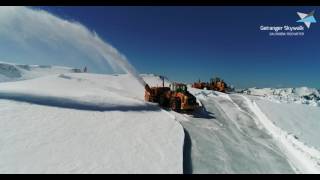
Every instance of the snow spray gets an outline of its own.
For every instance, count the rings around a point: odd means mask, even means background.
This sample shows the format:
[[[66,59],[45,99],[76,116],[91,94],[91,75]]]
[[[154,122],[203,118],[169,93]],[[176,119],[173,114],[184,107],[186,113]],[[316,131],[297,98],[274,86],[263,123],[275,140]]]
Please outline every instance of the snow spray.
[[[126,72],[131,75],[132,75],[144,88],[146,84],[145,82],[139,75],[135,68],[130,64],[125,56],[121,54],[115,49],[109,45],[102,41],[100,44],[101,46],[100,52],[102,56],[107,60],[110,55],[115,63],[119,66]],[[112,62],[111,64],[113,66],[114,66]],[[114,68],[115,70],[117,69],[115,68]]]
[[[62,65],[71,62],[74,64],[78,64],[82,61],[89,61],[90,64],[95,64],[98,68],[107,69],[107,64],[111,66],[112,70],[116,72],[121,70],[131,75],[144,87],[146,83],[139,75],[136,70],[129,62],[126,57],[119,52],[111,45],[102,40],[96,33],[89,30],[83,25],[77,22],[63,19],[46,11],[33,8],[16,6],[14,7],[6,7],[0,6],[0,38],[2,43],[11,43],[10,45],[0,44],[2,52],[14,54],[10,58],[16,58],[17,52],[22,52],[21,58],[28,58],[32,60],[36,58],[41,59],[41,62],[46,60],[49,63],[56,63],[60,60]],[[51,58],[53,62],[48,61]],[[12,49],[6,50],[7,47]]]

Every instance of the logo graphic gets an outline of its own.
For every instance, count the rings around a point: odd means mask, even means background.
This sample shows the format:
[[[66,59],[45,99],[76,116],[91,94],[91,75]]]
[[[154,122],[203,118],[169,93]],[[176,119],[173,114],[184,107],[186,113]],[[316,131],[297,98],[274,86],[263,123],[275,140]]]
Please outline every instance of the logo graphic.
[[[308,14],[303,13],[299,12],[297,12],[298,15],[301,19],[295,22],[302,22],[308,27],[306,28],[310,28],[311,23],[316,23],[316,19],[314,17],[314,13],[315,11],[314,10]]]

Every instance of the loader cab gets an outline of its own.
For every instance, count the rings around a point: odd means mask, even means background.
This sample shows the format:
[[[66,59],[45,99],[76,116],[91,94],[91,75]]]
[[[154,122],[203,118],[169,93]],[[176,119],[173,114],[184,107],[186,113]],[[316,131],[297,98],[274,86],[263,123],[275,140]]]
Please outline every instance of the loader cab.
[[[218,83],[216,82],[221,82],[222,80],[218,77],[214,77],[216,78],[211,78],[210,81],[211,84]]]
[[[178,92],[186,93],[187,91],[187,86],[185,84],[179,83],[171,83],[173,84],[169,84],[171,85],[169,86],[171,91]]]

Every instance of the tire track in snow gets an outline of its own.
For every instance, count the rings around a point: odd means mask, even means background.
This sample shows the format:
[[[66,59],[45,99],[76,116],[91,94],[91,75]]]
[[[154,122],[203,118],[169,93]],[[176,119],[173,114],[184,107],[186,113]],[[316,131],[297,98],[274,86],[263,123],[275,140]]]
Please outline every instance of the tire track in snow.
[[[259,130],[262,130],[263,128],[259,122],[255,117],[248,112],[243,109],[233,100],[231,96],[227,94],[226,96],[225,94],[225,98],[229,100],[232,104],[240,113],[239,115],[243,115],[252,120],[254,120],[253,121]],[[238,129],[242,132],[242,135],[246,137],[251,139],[252,140],[256,143],[259,144],[264,147],[277,154],[282,157],[285,157],[282,152],[280,152],[271,147],[267,144],[261,142],[256,139],[255,136],[253,136],[242,130],[236,121],[232,121],[237,125],[238,125]],[[222,110],[225,114],[228,117],[227,112],[223,111],[223,108],[218,106],[216,107]],[[230,119],[234,119],[231,117],[227,118]]]
[[[297,173],[320,173],[320,152],[313,148],[308,146],[301,142],[292,135],[278,127],[264,114],[255,102],[242,95],[238,95],[242,97],[259,121],[273,138],[274,138],[278,145],[285,154],[293,167]]]
[[[199,92],[197,98],[201,98],[202,102],[208,111],[213,114],[214,118],[196,117],[188,117],[176,114],[176,118],[190,134],[192,145],[192,149],[191,156],[193,173],[293,173],[288,161],[281,151],[267,133],[254,127],[256,123],[253,121],[252,117],[236,108],[228,95],[214,92]],[[210,126],[215,126],[215,129],[207,128]]]

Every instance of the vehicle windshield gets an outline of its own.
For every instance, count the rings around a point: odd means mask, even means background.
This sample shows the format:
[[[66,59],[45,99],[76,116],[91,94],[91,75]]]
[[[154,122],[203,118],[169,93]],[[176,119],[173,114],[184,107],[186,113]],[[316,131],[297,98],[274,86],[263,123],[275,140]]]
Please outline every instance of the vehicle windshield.
[[[176,91],[181,92],[186,92],[187,91],[187,87],[184,85],[178,85],[176,89]]]

